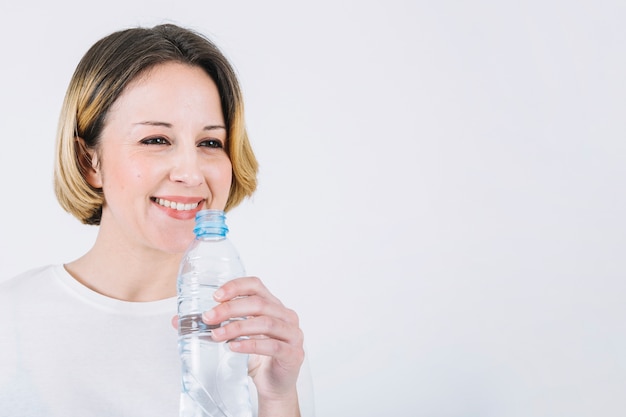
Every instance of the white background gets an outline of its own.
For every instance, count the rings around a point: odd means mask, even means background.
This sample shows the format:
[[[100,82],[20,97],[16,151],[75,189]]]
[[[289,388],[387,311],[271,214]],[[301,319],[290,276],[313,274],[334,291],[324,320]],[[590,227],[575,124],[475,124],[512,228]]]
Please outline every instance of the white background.
[[[93,42],[116,29],[171,21],[203,31],[223,49],[240,74],[247,106],[248,128],[261,165],[259,192],[228,216],[232,234],[250,273],[261,276],[276,294],[301,315],[314,380],[318,416],[626,416],[626,220],[626,1],[327,1],[215,1],[111,0],[103,2],[41,1],[2,3],[0,33],[0,191],[0,277],[4,278],[38,265],[70,261],[89,249],[97,229],[82,225],[60,209],[52,192],[52,157],[57,117],[65,89],[78,60]]]

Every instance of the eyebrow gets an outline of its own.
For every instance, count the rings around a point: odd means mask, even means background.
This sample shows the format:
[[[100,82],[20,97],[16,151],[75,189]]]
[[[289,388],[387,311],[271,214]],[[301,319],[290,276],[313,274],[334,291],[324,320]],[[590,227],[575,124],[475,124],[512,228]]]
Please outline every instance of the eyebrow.
[[[171,123],[155,121],[145,121],[143,122],[139,122],[134,124],[134,125],[155,126],[159,126],[168,128],[172,128],[173,126]],[[227,130],[225,126],[223,125],[206,125],[208,126],[204,126],[203,130],[209,131],[216,130],[220,129]]]

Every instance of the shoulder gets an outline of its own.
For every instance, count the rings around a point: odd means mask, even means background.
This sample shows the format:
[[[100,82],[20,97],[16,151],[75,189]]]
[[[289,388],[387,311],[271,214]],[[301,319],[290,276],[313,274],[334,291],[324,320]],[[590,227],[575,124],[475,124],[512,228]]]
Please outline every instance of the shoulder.
[[[48,281],[58,268],[63,266],[57,265],[48,265],[31,269],[9,278],[0,281],[0,300],[3,297],[12,297],[19,293],[26,291],[39,284]]]
[[[0,280],[0,288],[9,288],[30,280],[40,278],[43,276],[48,276],[53,273],[54,270],[60,266],[58,265],[47,265],[30,269],[23,272],[17,275]]]
[[[7,325],[6,320],[14,320],[20,317],[31,317],[35,314],[44,313],[51,308],[53,301],[60,303],[67,303],[67,297],[63,297],[64,292],[59,277],[64,267],[60,265],[47,265],[31,269],[0,282],[0,327]]]

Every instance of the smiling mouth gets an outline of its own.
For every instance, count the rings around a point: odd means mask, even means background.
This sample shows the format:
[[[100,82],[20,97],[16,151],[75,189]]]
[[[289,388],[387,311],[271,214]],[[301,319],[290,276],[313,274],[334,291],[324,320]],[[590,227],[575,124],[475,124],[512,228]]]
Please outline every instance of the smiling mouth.
[[[201,201],[193,203],[185,203],[175,202],[160,198],[152,197],[151,200],[156,203],[164,207],[172,209],[179,211],[188,211],[193,210],[197,208]]]

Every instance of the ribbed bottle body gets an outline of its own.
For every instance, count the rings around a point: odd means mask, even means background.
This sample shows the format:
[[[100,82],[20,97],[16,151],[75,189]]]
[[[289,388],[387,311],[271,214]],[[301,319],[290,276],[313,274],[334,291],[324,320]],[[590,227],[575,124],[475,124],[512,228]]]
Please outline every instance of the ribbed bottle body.
[[[209,326],[202,321],[201,314],[217,305],[212,296],[221,285],[232,279],[245,276],[245,270],[236,249],[226,236],[228,230],[225,225],[225,218],[222,211],[200,211],[196,217],[195,238],[182,259],[177,280],[179,349],[182,368],[182,375],[180,417],[248,417],[252,415],[248,385],[248,355],[231,352],[227,342],[214,342],[210,335],[213,329],[227,322]]]

